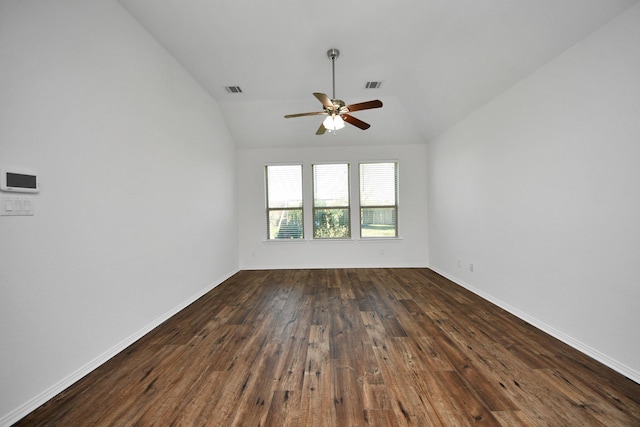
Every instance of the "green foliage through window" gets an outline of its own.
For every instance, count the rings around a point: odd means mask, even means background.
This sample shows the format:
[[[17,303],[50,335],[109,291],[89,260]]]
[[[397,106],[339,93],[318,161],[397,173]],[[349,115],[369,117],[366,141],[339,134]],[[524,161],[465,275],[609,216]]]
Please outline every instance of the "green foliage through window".
[[[350,226],[349,209],[314,209],[314,238],[350,238]]]

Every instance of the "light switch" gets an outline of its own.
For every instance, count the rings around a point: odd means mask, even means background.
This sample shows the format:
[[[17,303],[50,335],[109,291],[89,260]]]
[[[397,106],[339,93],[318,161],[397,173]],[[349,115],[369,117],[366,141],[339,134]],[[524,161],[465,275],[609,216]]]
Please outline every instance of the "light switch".
[[[14,211],[14,199],[10,197],[6,196],[2,196],[1,198],[0,209],[0,215],[4,216],[17,215]]]
[[[22,207],[23,215],[33,215],[33,202],[29,199],[25,199],[22,204]]]

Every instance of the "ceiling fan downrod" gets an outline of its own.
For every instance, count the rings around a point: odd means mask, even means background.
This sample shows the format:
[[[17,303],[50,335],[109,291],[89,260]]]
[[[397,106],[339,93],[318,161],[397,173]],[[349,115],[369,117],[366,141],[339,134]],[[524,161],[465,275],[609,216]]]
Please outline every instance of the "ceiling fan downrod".
[[[332,96],[332,100],[335,99],[335,59],[338,58],[340,53],[338,49],[332,48],[327,51],[327,55],[332,61],[332,84],[333,82],[332,90],[333,88]]]

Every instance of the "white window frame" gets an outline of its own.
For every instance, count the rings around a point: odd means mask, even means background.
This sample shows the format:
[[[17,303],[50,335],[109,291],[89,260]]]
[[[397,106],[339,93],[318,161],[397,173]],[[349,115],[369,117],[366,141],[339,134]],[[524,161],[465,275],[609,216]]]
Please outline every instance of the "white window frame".
[[[265,203],[266,219],[266,237],[268,241],[279,241],[304,240],[305,236],[304,229],[304,165],[301,163],[292,163],[290,164],[268,164],[264,166]],[[300,168],[300,206],[290,207],[270,207],[269,190],[269,167],[288,167],[299,166]],[[299,229],[300,233],[298,236],[286,237],[271,237],[271,222],[270,220],[272,211],[278,211],[291,212],[300,211],[300,225]]]
[[[399,162],[396,160],[374,160],[370,161],[358,161],[358,199],[359,221],[359,230],[361,239],[393,239],[399,237],[399,218],[398,214],[399,208]],[[394,204],[363,205],[362,196],[362,188],[363,182],[362,169],[362,165],[367,165],[370,164],[394,164]],[[363,231],[364,221],[363,214],[365,209],[392,209],[393,215],[395,219],[395,234],[387,236],[382,235],[378,236],[363,236]]]

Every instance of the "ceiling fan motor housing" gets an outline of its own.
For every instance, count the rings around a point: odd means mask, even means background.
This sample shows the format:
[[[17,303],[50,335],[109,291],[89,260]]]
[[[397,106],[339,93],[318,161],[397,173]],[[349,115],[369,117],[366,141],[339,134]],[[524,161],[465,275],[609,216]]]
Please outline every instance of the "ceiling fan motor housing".
[[[348,112],[348,109],[345,109],[346,105],[344,101],[339,99],[332,99],[333,106],[333,110],[340,113]]]

